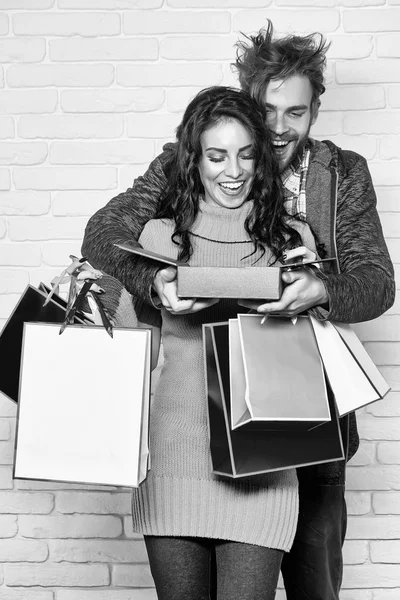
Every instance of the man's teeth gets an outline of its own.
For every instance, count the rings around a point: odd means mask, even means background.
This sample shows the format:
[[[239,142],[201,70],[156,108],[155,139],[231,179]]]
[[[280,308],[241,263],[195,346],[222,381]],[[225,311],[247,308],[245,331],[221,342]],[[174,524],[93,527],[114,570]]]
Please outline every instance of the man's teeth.
[[[244,185],[244,181],[236,183],[220,183],[220,186],[227,189],[232,190],[238,190]]]

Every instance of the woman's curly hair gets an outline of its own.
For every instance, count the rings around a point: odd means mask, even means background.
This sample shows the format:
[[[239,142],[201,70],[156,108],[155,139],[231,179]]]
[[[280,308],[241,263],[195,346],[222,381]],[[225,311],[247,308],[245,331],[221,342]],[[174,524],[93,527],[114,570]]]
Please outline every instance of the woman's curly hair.
[[[201,137],[204,132],[224,121],[238,121],[249,133],[253,142],[252,150],[254,158],[254,178],[249,197],[254,203],[245,223],[245,228],[254,244],[254,253],[259,249],[263,254],[266,247],[270,248],[275,257],[281,256],[285,249],[301,244],[299,233],[288,225],[278,165],[266,126],[264,109],[245,92],[234,88],[216,86],[201,90],[190,103],[176,132],[177,140],[176,148],[166,171],[168,175],[168,183],[156,217],[174,219],[175,229],[171,239],[180,247],[178,259],[186,262],[192,254],[190,231],[199,210],[199,201],[204,193],[198,167],[202,154]]]
[[[312,89],[312,105],[318,102],[319,96],[325,92],[324,79],[324,72],[326,65],[326,53],[330,45],[319,32],[304,36],[290,35],[280,38],[273,38],[273,24],[268,20],[267,28],[261,29],[256,36],[245,36],[245,41],[237,41],[236,61],[232,66],[237,70],[241,88],[249,93],[262,105],[265,101],[265,95],[267,86],[271,80],[284,80],[293,75],[303,75],[309,79]]]

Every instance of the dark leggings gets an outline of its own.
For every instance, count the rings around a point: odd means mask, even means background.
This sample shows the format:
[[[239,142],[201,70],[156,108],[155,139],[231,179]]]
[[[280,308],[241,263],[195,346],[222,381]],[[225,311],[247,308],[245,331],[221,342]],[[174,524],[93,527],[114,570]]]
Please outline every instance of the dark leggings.
[[[202,538],[150,536],[144,536],[152,574],[159,600],[210,600],[210,569],[212,553],[215,551],[217,600],[274,600],[283,552],[278,550],[242,543]]]

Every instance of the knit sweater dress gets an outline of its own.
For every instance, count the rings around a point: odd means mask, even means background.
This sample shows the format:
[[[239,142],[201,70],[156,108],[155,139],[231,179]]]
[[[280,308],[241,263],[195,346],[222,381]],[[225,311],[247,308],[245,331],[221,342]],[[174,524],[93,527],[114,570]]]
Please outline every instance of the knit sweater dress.
[[[246,310],[232,300],[221,300],[214,306],[190,315],[172,315],[162,308],[162,331],[164,362],[151,408],[150,427],[150,445],[151,467],[146,480],[133,493],[133,528],[136,533],[158,536],[187,536],[225,539],[289,551],[296,529],[298,508],[297,477],[293,469],[233,480],[214,475],[212,471],[208,433],[206,388],[203,362],[202,323],[225,321]],[[194,250],[190,260],[191,266],[251,266],[261,253],[248,257],[254,248],[243,226],[251,206],[249,201],[237,209],[228,209],[201,201],[199,214],[191,230],[191,239]],[[145,227],[139,241],[144,248],[172,257],[177,257],[177,246],[170,240],[175,226],[171,220],[152,220]],[[267,266],[271,259],[271,254],[267,251],[255,266]]]

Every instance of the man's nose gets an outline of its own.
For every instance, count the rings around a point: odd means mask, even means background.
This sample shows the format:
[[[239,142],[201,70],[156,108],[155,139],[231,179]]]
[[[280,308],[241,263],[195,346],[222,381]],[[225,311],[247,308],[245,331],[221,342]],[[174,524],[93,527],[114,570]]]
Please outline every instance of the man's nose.
[[[268,119],[267,121],[267,125],[270,130],[277,135],[281,135],[287,132],[288,128],[285,117],[284,115],[275,115],[272,119]]]

